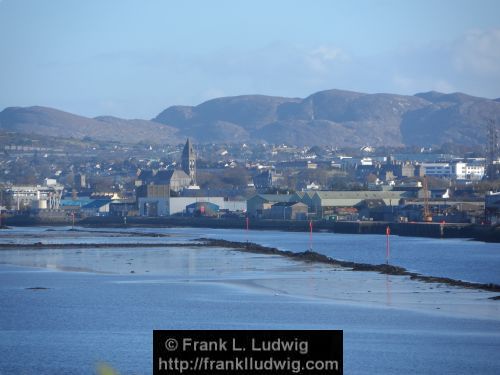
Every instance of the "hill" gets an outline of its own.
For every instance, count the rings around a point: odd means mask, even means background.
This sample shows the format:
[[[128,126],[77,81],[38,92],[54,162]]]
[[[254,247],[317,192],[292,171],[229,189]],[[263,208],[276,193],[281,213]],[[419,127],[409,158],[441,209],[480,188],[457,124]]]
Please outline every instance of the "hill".
[[[431,92],[411,96],[388,94],[368,94],[338,90],[329,90],[316,93],[304,99],[251,95],[214,99],[193,107],[185,106],[168,107],[153,120],[178,128],[183,134],[191,136],[201,141],[218,142],[235,141],[282,143],[305,145],[359,146],[366,145],[380,146],[419,145],[423,146],[438,145],[449,142],[460,144],[479,145],[486,143],[486,119],[500,120],[500,103],[494,100],[479,98],[460,93],[450,94]]]
[[[305,99],[254,95],[217,98],[194,106],[174,106],[167,108],[152,120],[128,120],[107,116],[92,119],[45,107],[7,108],[0,113],[0,129],[13,132],[43,134],[77,138],[90,137],[105,140],[132,142],[142,141],[172,144],[178,143],[191,136],[198,143],[215,142],[265,142],[277,144],[351,146],[393,146],[410,145],[427,146],[451,143],[470,145],[482,145],[486,143],[486,123],[491,119],[500,123],[500,102],[459,93],[447,94],[432,91],[411,96],[390,94],[370,94],[338,90],[328,90],[312,94]]]
[[[131,143],[143,141],[149,142],[175,144],[183,140],[177,136],[178,130],[160,123],[144,120],[126,120],[114,117],[104,116],[93,119],[46,107],[10,107],[0,112],[0,130],[25,134],[49,135],[64,138],[74,138],[81,139],[88,137],[98,140],[108,140]]]

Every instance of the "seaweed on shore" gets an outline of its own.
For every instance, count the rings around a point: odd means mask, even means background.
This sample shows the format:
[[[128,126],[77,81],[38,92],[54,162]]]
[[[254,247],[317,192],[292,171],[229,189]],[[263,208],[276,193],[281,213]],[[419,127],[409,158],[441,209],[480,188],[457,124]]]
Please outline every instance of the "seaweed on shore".
[[[430,283],[442,284],[450,286],[489,291],[490,292],[500,292],[500,285],[491,283],[476,283],[453,279],[445,277],[430,276],[408,271],[405,268],[388,264],[379,264],[377,265],[338,260],[313,251],[295,252],[260,245],[255,243],[247,242],[238,242],[219,239],[203,238],[198,238],[189,243],[91,243],[59,244],[46,244],[39,242],[28,244],[0,244],[0,249],[31,249],[35,251],[41,249],[112,248],[134,248],[145,247],[154,248],[163,247],[167,248],[178,247],[219,247],[233,249],[244,252],[284,256],[296,260],[327,264],[339,267],[349,268],[353,271],[367,271],[376,272],[389,275],[408,276],[411,280],[415,280]],[[500,296],[490,298],[493,300],[500,300]]]
[[[149,237],[153,237],[157,238],[162,237],[171,237],[171,235],[169,234],[156,233],[152,232],[151,233],[145,232],[123,231],[101,231],[103,230],[95,231],[82,229],[72,228],[71,228],[67,230],[70,231],[79,232],[92,233],[103,234],[124,235],[128,236]]]
[[[303,261],[323,263],[341,267],[349,268],[355,271],[368,271],[377,272],[383,274],[405,276],[409,276],[411,280],[416,280],[431,283],[437,283],[451,286],[483,290],[491,292],[500,292],[500,285],[491,283],[478,283],[470,282],[443,277],[429,276],[409,271],[402,267],[385,264],[376,265],[346,261],[337,260],[322,254],[317,253],[313,251],[297,252],[286,251],[249,242],[239,242],[214,239],[201,238],[197,241],[203,241],[209,246],[232,248],[242,251],[255,253],[280,255],[294,259]],[[491,298],[495,300],[498,298]]]

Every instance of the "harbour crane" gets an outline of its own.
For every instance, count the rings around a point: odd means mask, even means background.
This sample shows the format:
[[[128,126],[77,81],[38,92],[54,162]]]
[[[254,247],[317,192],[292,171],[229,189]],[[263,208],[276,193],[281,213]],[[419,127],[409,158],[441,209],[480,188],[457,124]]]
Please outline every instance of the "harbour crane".
[[[429,208],[429,193],[427,177],[428,176],[424,175],[423,184],[424,201],[423,216],[423,221],[426,222],[432,222],[432,215]]]

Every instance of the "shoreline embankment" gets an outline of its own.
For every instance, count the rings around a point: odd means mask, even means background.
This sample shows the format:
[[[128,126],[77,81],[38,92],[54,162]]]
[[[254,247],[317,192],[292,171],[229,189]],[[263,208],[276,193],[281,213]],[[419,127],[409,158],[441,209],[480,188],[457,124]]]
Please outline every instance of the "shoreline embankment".
[[[245,252],[273,255],[278,255],[301,261],[321,263],[339,267],[348,268],[354,271],[377,272],[382,274],[402,276],[409,276],[411,280],[415,280],[430,283],[436,283],[465,288],[483,290],[491,292],[500,292],[500,285],[489,283],[480,283],[470,282],[443,277],[430,276],[408,271],[408,270],[402,267],[388,264],[370,264],[338,260],[313,251],[295,252],[265,246],[249,242],[237,242],[218,239],[201,238],[196,240],[202,242],[208,246],[221,247],[234,249]],[[496,300],[500,299],[500,295],[492,298]]]
[[[242,242],[208,238],[199,238],[187,243],[171,243],[167,242],[143,243],[74,243],[58,244],[37,242],[33,243],[17,244],[0,244],[0,250],[20,249],[35,251],[45,249],[70,249],[123,248],[142,248],[185,247],[212,247],[225,248],[237,251],[269,255],[276,255],[299,261],[325,264],[336,267],[340,267],[349,269],[353,271],[376,272],[382,274],[401,276],[407,276],[412,280],[436,284],[440,284],[457,287],[500,293],[500,285],[491,283],[481,283],[464,281],[445,277],[423,275],[415,272],[411,272],[402,267],[389,264],[371,264],[346,261],[335,259],[314,251],[294,252],[266,246],[250,242]],[[489,298],[495,300],[500,300],[500,294]]]
[[[495,227],[464,223],[423,223],[419,222],[401,223],[374,221],[340,221],[314,220],[313,225],[313,231],[323,231],[348,234],[385,234],[388,226],[392,235],[419,237],[444,238],[466,238],[488,242],[500,242],[500,226]],[[75,221],[75,225],[94,227],[184,227],[230,229],[246,229],[246,218],[221,219],[217,218],[193,217],[126,217],[128,218],[107,216],[99,217],[89,217]],[[251,230],[306,231],[310,231],[309,222],[304,220],[274,220],[250,219],[249,226]],[[48,218],[32,216],[19,216],[8,217],[4,221],[7,226],[42,226],[73,225],[70,218]]]

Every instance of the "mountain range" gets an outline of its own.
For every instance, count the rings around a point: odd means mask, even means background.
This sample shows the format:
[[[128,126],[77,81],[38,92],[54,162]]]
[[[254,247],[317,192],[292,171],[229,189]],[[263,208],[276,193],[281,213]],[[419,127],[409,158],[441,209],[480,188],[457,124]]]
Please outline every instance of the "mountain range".
[[[132,143],[141,141],[155,143],[177,144],[189,136],[196,142],[206,143],[239,142],[264,142],[276,144],[350,146],[397,146],[410,145],[427,146],[448,143],[475,145],[486,144],[488,121],[500,122],[500,99],[491,100],[459,93],[446,94],[433,91],[414,95],[372,94],[338,90],[328,90],[315,93],[303,99],[257,95],[247,95],[212,99],[196,106],[171,106],[150,120],[129,120],[108,116],[89,118],[46,107],[9,107],[0,112],[0,130],[12,132],[79,138],[89,137],[95,139]]]

